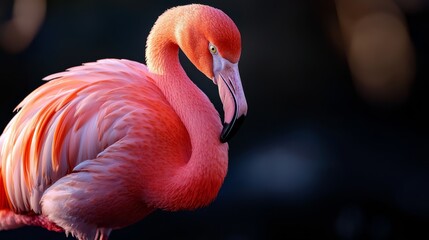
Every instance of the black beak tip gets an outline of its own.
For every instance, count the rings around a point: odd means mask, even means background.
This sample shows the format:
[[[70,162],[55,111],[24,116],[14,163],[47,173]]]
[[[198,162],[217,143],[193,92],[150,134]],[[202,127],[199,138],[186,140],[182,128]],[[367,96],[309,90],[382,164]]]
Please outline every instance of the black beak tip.
[[[220,137],[220,141],[223,143],[228,142],[238,131],[238,130],[244,121],[245,117],[245,115],[242,115],[236,120],[231,123],[224,123],[223,129]]]

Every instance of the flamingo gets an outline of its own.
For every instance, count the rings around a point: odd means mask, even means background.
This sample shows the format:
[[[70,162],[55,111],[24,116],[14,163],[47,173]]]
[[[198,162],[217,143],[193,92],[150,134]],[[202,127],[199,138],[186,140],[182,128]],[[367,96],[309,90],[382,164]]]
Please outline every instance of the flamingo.
[[[247,113],[247,104],[239,73],[238,64],[241,52],[241,37],[237,26],[223,11],[206,5],[191,4],[170,8],[159,16],[148,36],[146,47],[146,65],[125,59],[104,59],[74,67],[46,77],[47,82],[28,95],[17,107],[18,111],[6,127],[0,138],[0,230],[12,229],[28,225],[39,226],[54,231],[64,231],[80,240],[107,239],[111,231],[135,223],[157,209],[169,211],[191,210],[206,206],[215,199],[227,173],[228,157],[228,141],[235,133]],[[210,100],[188,77],[180,64],[178,55],[179,47],[201,72],[217,85],[224,112],[223,122]]]

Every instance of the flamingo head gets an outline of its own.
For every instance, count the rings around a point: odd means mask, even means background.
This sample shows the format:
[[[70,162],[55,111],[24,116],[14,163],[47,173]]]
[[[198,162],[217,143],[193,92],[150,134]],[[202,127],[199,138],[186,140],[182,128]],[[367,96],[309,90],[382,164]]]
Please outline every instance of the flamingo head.
[[[183,17],[183,21],[178,23],[175,33],[181,35],[178,38],[179,45],[185,54],[195,66],[218,86],[219,94],[223,105],[224,115],[223,124],[224,126],[220,138],[221,143],[226,142],[235,134],[242,123],[247,113],[247,104],[240,77],[238,65],[241,52],[241,38],[239,30],[233,21],[223,11],[208,6],[200,5],[192,5]]]

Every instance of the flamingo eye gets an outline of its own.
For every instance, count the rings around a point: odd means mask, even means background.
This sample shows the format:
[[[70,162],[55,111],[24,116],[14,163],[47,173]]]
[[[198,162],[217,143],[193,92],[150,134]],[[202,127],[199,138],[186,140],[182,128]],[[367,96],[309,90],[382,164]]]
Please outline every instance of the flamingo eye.
[[[209,43],[209,48],[210,52],[214,55],[217,54],[217,49],[214,45],[210,44]]]

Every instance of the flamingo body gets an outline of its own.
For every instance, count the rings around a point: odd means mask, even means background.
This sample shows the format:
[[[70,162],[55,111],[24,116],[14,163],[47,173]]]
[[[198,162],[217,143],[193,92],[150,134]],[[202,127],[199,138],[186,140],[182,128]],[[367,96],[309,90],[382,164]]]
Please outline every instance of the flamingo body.
[[[180,46],[195,65],[218,85],[225,111],[225,121],[232,121],[248,111],[239,77],[235,71],[239,57],[239,34],[237,29],[227,30],[224,37],[218,28],[211,34],[207,30],[203,31],[204,38],[189,34],[186,29],[197,25],[196,20],[204,18],[206,22],[215,22],[224,26],[236,26],[222,11],[207,6],[193,4],[174,8],[164,13],[158,20],[148,37],[147,60],[148,66],[132,61],[120,59],[106,59],[72,68],[65,72],[54,74],[44,79],[49,81],[27,96],[18,106],[19,111],[6,127],[0,138],[0,231],[28,225],[42,226],[50,230],[70,233],[80,239],[107,239],[110,231],[134,223],[156,209],[172,210],[193,209],[207,205],[216,197],[227,171],[228,145],[218,139],[223,133],[219,115],[207,97],[189,79],[178,61],[177,51]],[[224,61],[229,69],[217,71],[217,61]],[[218,51],[209,50],[206,40],[217,43]],[[202,47],[192,49],[188,41],[198,42]]]

